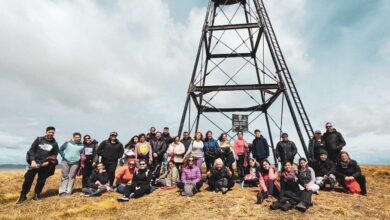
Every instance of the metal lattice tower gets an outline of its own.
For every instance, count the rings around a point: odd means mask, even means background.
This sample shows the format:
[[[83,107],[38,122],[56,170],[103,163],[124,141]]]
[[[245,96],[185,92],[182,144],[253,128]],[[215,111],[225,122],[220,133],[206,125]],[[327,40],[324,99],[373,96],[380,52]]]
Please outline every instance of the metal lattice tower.
[[[222,116],[227,121],[231,121],[231,116],[227,113],[247,113],[250,118],[249,124],[256,122],[256,126],[260,127],[256,120],[264,118],[271,146],[274,153],[273,127],[277,127],[275,134],[279,137],[283,130],[283,110],[285,101],[289,112],[289,116],[296,131],[305,154],[308,154],[304,135],[310,139],[313,135],[313,130],[285,60],[262,0],[209,0],[208,6],[203,26],[202,33],[190,82],[188,88],[187,95],[179,129],[179,137],[187,123],[188,131],[192,134],[198,131],[201,117],[221,131],[228,133],[230,138],[235,138],[231,127],[222,127],[220,118],[215,119],[215,115]],[[282,109],[271,110],[278,102]],[[272,117],[270,112],[276,112],[279,117]],[[247,103],[253,103],[249,107]],[[275,122],[280,119],[280,123]]]

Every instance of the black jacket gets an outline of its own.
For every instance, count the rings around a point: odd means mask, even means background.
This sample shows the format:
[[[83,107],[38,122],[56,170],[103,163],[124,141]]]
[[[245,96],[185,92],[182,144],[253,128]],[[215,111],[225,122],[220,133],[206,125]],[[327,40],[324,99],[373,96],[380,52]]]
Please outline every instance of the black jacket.
[[[220,171],[214,168],[216,167],[212,167],[210,170],[211,176],[209,178],[213,180],[217,181],[224,178],[230,179],[231,178],[231,174],[230,176],[229,171],[227,167],[225,166],[223,166]]]
[[[290,141],[286,142],[281,141],[277,144],[276,149],[276,157],[280,157],[281,161],[284,162],[289,161],[293,161],[294,158],[297,153],[297,148],[294,142]]]
[[[168,132],[167,134],[162,133],[161,135],[163,140],[165,140],[167,146],[173,142],[173,139]]]
[[[231,147],[226,147],[228,148],[220,148],[221,150],[221,154],[220,152],[219,156],[222,160],[226,166],[231,166],[235,161],[234,153],[233,152],[230,148]]]
[[[46,139],[46,137],[42,136],[44,137],[38,137],[35,139],[27,153],[26,157],[26,161],[30,164],[32,160],[35,160],[37,164],[39,164],[43,163],[45,159],[49,157],[55,155],[53,156],[57,157],[59,151],[59,147],[58,144],[54,138],[50,140]]]
[[[322,149],[327,150],[325,149],[325,145],[324,143],[314,139],[310,139],[308,147],[308,157],[309,161],[311,161],[318,160],[320,156],[320,153]]]
[[[150,143],[152,147],[153,153],[157,153],[159,155],[157,156],[162,156],[166,151],[167,150],[167,146],[165,140],[164,141],[161,137],[160,140],[154,139],[151,140]]]
[[[142,170],[138,170],[134,175],[132,180],[132,184],[135,184],[135,186],[139,186],[148,185],[151,183],[152,177],[152,172],[146,169]]]
[[[269,155],[269,146],[266,139],[262,136],[259,138],[255,138],[252,143],[252,153],[254,157],[267,158]]]
[[[323,134],[324,144],[325,142],[325,147],[328,152],[338,152],[342,150],[342,149],[346,144],[346,143],[341,133],[337,131],[334,128],[332,132],[327,132]]]
[[[122,143],[121,144],[118,140],[116,143],[113,144],[109,141],[111,140],[105,140],[99,145],[98,150],[98,156],[99,154],[102,158],[102,162],[115,163],[117,163],[118,159],[122,157],[124,153],[124,149]]]
[[[300,190],[298,181],[294,181],[286,179],[282,174],[280,181],[281,189],[279,196],[279,200],[283,200],[286,197],[293,197],[295,200],[295,197],[290,195],[299,194],[301,190]]]
[[[104,184],[108,183],[108,176],[107,172],[98,173],[100,172],[98,170],[94,170],[88,179],[88,186],[91,188],[97,189],[98,187],[99,186],[94,183],[97,181],[98,181],[102,184],[104,185]]]
[[[328,159],[324,161],[320,160],[316,160],[313,164],[313,168],[317,177],[322,177],[326,175],[334,174],[335,176],[336,172],[336,167],[335,163]]]
[[[343,179],[347,176],[352,176],[356,178],[357,177],[362,176],[360,167],[355,160],[350,160],[350,161],[345,167],[342,162],[339,162],[337,165],[336,174],[337,178]]]
[[[187,138],[189,139],[182,139],[181,142],[185,147],[185,152],[187,152],[192,141],[193,141],[191,137]]]

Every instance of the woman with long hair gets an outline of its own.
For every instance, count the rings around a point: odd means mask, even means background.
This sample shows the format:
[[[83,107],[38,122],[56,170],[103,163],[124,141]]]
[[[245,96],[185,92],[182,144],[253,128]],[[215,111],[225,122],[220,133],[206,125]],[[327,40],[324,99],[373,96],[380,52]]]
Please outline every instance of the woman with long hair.
[[[201,132],[197,132],[195,135],[193,140],[190,145],[186,155],[185,156],[186,159],[188,156],[192,156],[194,158],[196,166],[201,170],[202,169],[202,165],[204,161],[204,150],[203,135]]]

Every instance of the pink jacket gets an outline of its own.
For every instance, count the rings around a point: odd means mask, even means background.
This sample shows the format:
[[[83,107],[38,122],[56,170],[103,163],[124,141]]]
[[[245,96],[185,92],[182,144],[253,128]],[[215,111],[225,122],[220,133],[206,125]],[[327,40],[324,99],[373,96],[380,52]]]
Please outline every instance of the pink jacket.
[[[259,174],[260,178],[260,191],[268,192],[266,191],[268,191],[265,181],[265,179],[269,178],[267,179],[270,181],[274,181],[275,186],[280,192],[280,184],[276,181],[278,176],[279,175],[275,172],[275,168],[271,167],[270,166],[268,174],[264,176],[261,173]]]

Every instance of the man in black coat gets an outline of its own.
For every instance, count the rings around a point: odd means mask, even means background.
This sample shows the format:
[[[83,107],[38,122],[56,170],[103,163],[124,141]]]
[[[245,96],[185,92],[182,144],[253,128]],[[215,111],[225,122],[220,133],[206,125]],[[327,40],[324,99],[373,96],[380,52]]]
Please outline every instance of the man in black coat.
[[[336,163],[338,162],[338,159],[339,155],[346,143],[341,133],[336,130],[330,122],[326,122],[326,130],[327,130],[323,135],[323,140],[325,145],[325,149],[326,149],[328,153],[329,159]]]
[[[266,139],[262,136],[260,130],[256,129],[255,132],[255,138],[252,142],[252,154],[253,156],[260,165],[261,163],[261,162],[269,157],[269,146]]]
[[[283,133],[282,136],[282,141],[278,142],[277,146],[276,147],[276,156],[281,163],[283,164],[287,161],[293,163],[295,156],[297,153],[297,148],[294,142],[293,142],[288,139],[288,135],[287,133]]]
[[[156,132],[155,139],[152,139],[150,143],[152,147],[153,152],[152,156],[153,156],[152,168],[154,171],[154,178],[158,178],[160,175],[161,166],[164,159],[164,154],[165,154],[167,150],[167,146],[165,140],[163,140],[161,136],[161,132]]]
[[[58,154],[59,150],[58,144],[54,138],[55,131],[55,127],[47,127],[45,136],[37,137],[31,146],[27,153],[26,159],[30,166],[29,170],[25,173],[24,177],[24,181],[19,199],[18,198],[17,204],[21,204],[27,199],[27,195],[30,190],[35,177],[38,173],[38,179],[35,187],[33,200],[38,201],[40,198],[40,194],[44,187],[47,177],[50,176],[50,168],[53,164],[48,161],[48,158],[56,158]]]
[[[122,144],[117,138],[118,135],[117,132],[111,132],[109,138],[101,143],[98,148],[98,155],[101,156],[101,161],[104,165],[106,169],[107,173],[109,177],[109,184],[112,189],[114,183],[115,177],[115,173],[118,162],[118,160],[122,157],[124,153],[124,149]]]

